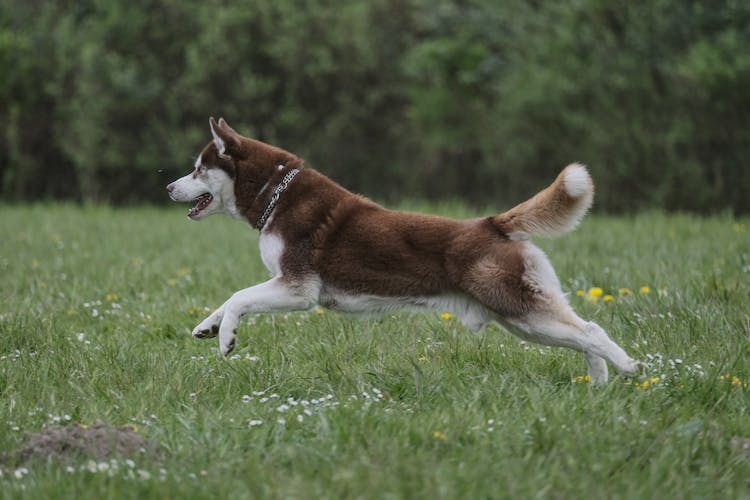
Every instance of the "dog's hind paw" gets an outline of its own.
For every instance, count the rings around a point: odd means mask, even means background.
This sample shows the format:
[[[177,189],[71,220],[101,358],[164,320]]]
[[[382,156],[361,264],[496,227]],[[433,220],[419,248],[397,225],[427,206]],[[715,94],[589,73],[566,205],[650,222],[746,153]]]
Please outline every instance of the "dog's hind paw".
[[[629,365],[627,369],[620,372],[621,375],[628,378],[636,378],[641,379],[647,376],[650,367],[647,363],[640,361],[631,359]]]
[[[636,374],[635,376],[639,378],[643,378],[647,377],[651,367],[648,363],[641,361],[636,361]]]

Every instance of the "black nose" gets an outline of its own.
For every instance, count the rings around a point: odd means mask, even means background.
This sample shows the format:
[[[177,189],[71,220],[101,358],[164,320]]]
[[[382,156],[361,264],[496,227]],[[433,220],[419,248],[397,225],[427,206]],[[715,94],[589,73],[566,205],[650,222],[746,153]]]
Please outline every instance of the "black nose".
[[[174,185],[170,183],[166,188],[169,194],[171,194],[174,188]]]

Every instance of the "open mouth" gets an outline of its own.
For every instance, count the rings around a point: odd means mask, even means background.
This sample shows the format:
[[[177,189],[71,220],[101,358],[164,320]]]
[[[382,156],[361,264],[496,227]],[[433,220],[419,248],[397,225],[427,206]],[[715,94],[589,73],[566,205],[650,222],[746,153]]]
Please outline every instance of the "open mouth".
[[[205,193],[197,197],[195,206],[188,211],[188,217],[192,219],[196,218],[200,213],[210,205],[213,200],[213,196],[209,193]]]

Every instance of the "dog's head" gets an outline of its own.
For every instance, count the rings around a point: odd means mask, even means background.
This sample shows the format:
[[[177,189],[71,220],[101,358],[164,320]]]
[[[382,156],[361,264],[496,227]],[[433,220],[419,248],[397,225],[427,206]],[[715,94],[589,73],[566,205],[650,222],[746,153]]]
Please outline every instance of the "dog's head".
[[[212,116],[209,121],[212,139],[203,149],[196,161],[192,172],[168,185],[167,190],[171,199],[180,202],[192,202],[196,204],[187,212],[190,219],[197,220],[216,213],[224,213],[236,218],[251,220],[258,196],[278,170],[278,166],[300,161],[297,157],[283,150],[240,135],[221,118],[217,123]]]

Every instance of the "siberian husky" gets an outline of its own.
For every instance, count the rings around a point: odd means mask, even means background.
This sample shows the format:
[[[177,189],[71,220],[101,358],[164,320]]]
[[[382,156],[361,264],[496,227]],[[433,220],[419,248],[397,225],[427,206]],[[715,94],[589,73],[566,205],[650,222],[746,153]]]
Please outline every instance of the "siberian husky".
[[[196,338],[219,337],[220,349],[225,356],[234,350],[238,323],[243,314],[306,310],[317,306],[353,313],[390,311],[402,307],[424,307],[450,312],[468,329],[476,332],[492,321],[500,324],[520,338],[546,345],[572,348],[584,354],[592,383],[606,383],[609,362],[624,376],[634,376],[640,365],[613,342],[599,325],[581,319],[570,307],[547,256],[528,239],[532,236],[556,236],[574,229],[592,205],[594,190],[591,178],[583,164],[568,165],[551,185],[528,200],[499,215],[463,220],[390,210],[349,191],[313,169],[305,167],[300,158],[284,150],[237,134],[224,120],[209,119],[212,138],[199,155],[192,172],[166,186],[173,201],[194,203],[187,216],[194,221],[221,212],[248,223],[260,232],[260,253],[272,279],[234,293],[228,300],[193,329]]]

